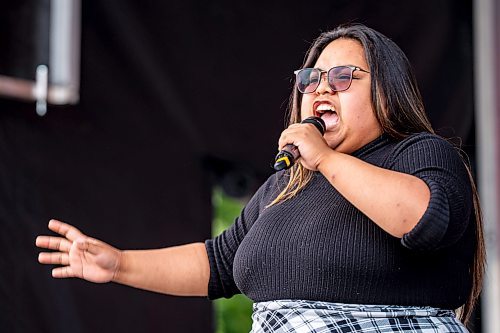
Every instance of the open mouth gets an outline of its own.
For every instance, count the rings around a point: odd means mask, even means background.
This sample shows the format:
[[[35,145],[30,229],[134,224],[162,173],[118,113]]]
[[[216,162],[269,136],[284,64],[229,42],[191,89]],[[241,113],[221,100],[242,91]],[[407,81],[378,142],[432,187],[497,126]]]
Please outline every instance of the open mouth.
[[[326,103],[320,103],[319,105],[315,106],[314,111],[314,115],[321,118],[325,123],[326,127],[327,130],[332,128],[333,127],[338,123],[339,119],[339,117],[336,111],[333,106],[333,105]]]

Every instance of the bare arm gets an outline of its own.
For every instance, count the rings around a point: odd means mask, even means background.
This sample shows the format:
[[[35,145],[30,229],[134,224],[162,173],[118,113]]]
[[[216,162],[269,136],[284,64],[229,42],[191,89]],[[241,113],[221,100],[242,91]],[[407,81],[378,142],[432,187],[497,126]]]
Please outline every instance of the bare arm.
[[[36,245],[42,248],[55,250],[55,252],[42,252],[39,256],[39,262],[44,264],[63,265],[53,269],[52,274],[54,278],[66,278],[75,277],[98,283],[102,283],[111,281],[143,289],[172,295],[193,296],[206,296],[210,272],[207,254],[203,243],[195,243],[161,249],[121,251],[99,240],[87,236],[71,225],[53,219],[49,223],[49,229],[64,237],[40,236],[36,238]]]
[[[182,296],[207,296],[208,292],[208,283],[210,272],[208,258],[204,243],[193,243],[190,244],[154,250],[126,251],[122,251],[122,258],[120,267],[113,281],[135,287],[167,294]]]
[[[430,200],[430,191],[427,185],[423,180],[411,175],[385,169],[372,165],[350,155],[338,152],[329,147],[324,139],[311,124],[294,124],[283,132],[279,142],[279,147],[282,148],[285,144],[292,143],[298,147],[301,155],[300,162],[307,169],[321,172],[332,185],[351,203],[389,234],[401,238],[417,224],[425,212]]]
[[[339,192],[357,208],[391,235],[401,238],[415,226],[423,215],[429,203],[430,197],[430,190],[424,181],[414,176],[377,167],[349,155],[330,150],[319,164],[318,169]]]

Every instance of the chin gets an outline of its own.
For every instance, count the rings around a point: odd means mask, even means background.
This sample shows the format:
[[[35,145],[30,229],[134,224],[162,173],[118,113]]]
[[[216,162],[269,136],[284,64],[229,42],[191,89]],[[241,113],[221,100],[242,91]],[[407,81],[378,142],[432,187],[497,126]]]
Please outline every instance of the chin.
[[[352,147],[347,146],[341,142],[337,142],[334,144],[329,144],[329,147],[335,151],[338,152],[346,154],[349,154],[355,151],[357,149],[352,149]]]
[[[343,140],[337,136],[333,136],[329,137],[328,132],[324,137],[327,144],[331,149],[338,151],[343,142]]]
[[[332,143],[334,142],[330,143],[329,141],[328,145],[331,149],[339,152],[343,152],[341,151],[341,147],[339,147],[339,143],[338,142]]]

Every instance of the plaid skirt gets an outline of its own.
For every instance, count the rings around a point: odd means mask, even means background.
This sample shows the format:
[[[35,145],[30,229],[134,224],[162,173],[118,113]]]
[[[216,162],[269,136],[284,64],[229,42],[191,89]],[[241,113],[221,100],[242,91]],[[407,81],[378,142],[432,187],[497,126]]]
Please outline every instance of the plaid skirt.
[[[358,332],[381,333],[397,332],[406,333],[434,333],[449,332],[464,333],[469,332],[456,317],[454,311],[428,307],[364,305],[321,302],[298,300],[277,300],[279,301],[260,302],[254,303],[252,317],[253,321],[251,333],[276,333],[280,332],[295,333],[316,333],[339,332],[343,333]]]

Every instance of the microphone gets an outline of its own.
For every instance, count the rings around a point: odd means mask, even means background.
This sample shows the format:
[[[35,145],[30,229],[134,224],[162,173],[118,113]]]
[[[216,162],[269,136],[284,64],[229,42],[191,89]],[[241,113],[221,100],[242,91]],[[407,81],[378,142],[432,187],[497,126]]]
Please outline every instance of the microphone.
[[[286,144],[283,148],[275,157],[275,162],[273,168],[277,171],[290,168],[300,156],[300,152],[296,146],[292,144]],[[314,125],[323,136],[326,129],[326,125],[322,119],[318,117],[313,116],[305,119],[301,122],[302,124],[309,123]]]

